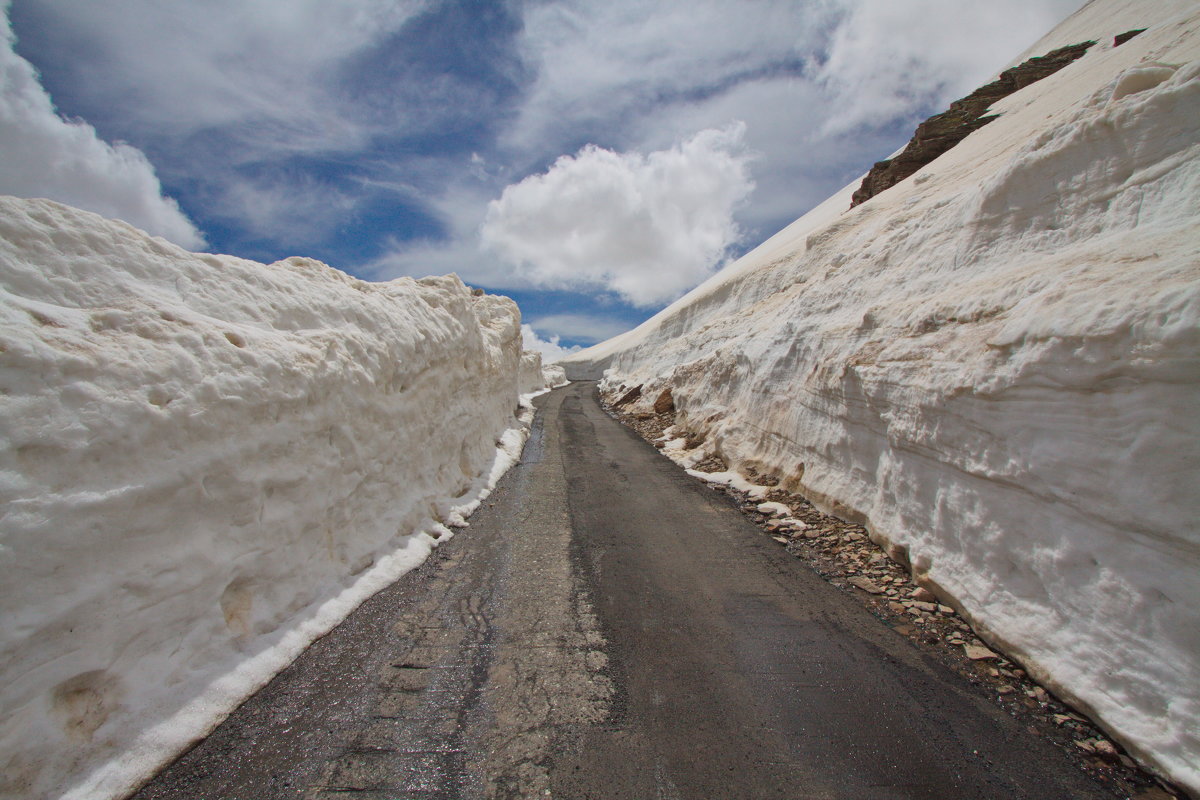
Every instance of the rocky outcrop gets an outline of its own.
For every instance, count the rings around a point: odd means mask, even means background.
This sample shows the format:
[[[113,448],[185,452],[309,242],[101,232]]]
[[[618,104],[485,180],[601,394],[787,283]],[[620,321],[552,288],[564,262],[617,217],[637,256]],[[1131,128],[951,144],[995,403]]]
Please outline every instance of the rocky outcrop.
[[[643,385],[639,384],[626,392],[617,400],[613,403],[614,407],[620,408],[629,404],[641,397]]]
[[[966,97],[952,103],[948,110],[921,123],[906,148],[895,158],[877,162],[864,178],[860,187],[852,196],[851,209],[910,176],[956,145],[968,135],[997,117],[985,114],[993,104],[1012,93],[1052,74],[1082,56],[1095,42],[1089,41],[1053,50],[1043,56],[1030,59],[1001,73],[998,79],[976,90]]]

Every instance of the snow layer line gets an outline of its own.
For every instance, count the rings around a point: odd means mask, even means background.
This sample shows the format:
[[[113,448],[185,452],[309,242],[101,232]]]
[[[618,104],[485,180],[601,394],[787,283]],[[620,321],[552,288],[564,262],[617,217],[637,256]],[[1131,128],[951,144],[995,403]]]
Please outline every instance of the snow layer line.
[[[905,180],[852,211],[844,211],[856,182],[632,332],[561,360],[570,378],[600,377],[614,394],[641,385],[640,407],[669,385],[677,407],[676,427],[699,435],[735,469],[773,473],[832,512],[866,523],[874,539],[1048,687],[1088,712],[1136,756],[1200,796],[1200,426],[1200,13],[1195,2],[1094,0],[1030,50],[1032,55],[1085,39],[1099,42],[1080,60],[997,103],[999,118]],[[1113,36],[1143,26],[1147,31],[1116,48]]]
[[[110,797],[122,794],[209,728],[365,598],[418,563],[470,513],[520,451],[526,431],[518,417],[519,313],[509,299],[475,294],[454,276],[367,284],[312,260],[296,258],[265,265],[226,256],[192,254],[126,225],[48,201],[0,198],[0,719],[0,797]]]

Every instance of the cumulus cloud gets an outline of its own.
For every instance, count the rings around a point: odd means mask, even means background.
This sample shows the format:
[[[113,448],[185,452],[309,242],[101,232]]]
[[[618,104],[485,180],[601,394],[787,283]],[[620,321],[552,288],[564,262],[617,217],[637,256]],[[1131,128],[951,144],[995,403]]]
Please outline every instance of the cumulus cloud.
[[[5,155],[0,161],[0,192],[25,197],[44,197],[125,221],[193,250],[203,246],[204,239],[172,198],[165,197],[153,166],[141,151],[124,143],[109,144],[99,138],[94,128],[85,122],[64,120],[57,112],[31,64],[14,52],[15,40],[8,21],[8,6],[1,5],[0,53],[0,149]]]
[[[711,274],[740,234],[732,214],[753,189],[744,142],[745,126],[739,123],[719,129],[705,129],[671,148],[643,155],[637,152],[619,153],[589,145],[573,156],[561,156],[547,171],[509,186],[489,205],[481,230],[483,246],[513,266],[518,275],[539,288],[613,291],[635,306],[653,306],[675,298]]]
[[[553,335],[546,339],[541,338],[529,324],[521,324],[523,349],[541,353],[544,365],[553,363],[568,355],[581,349],[578,345],[566,349],[560,345],[561,336]]]

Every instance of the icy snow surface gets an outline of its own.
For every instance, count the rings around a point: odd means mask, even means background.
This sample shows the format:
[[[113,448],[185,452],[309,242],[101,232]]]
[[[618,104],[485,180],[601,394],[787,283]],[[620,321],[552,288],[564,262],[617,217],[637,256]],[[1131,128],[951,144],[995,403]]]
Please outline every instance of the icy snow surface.
[[[226,256],[194,255],[125,225],[47,201],[0,198],[0,664],[0,797],[104,798],[120,794],[209,728],[365,598],[416,565],[470,513],[519,454],[527,430],[518,418],[519,314],[507,298],[476,296],[454,276],[368,285],[312,260],[294,258],[267,266]]]
[[[1099,41],[1081,60],[997,103],[999,118],[911,177],[853,210],[846,210],[857,181],[637,329],[561,360],[571,378],[601,377],[609,389],[643,385],[639,410],[670,385],[679,429],[707,435],[703,449],[723,454],[732,472],[698,477],[737,485],[739,468],[773,472],[827,509],[866,523],[873,537],[1039,679],[1092,715],[1133,753],[1191,790],[1200,794],[1200,270],[1200,20],[1197,3],[1096,0],[1080,10],[1021,58],[1090,38]],[[1150,30],[1114,49],[1112,36],[1140,26]]]

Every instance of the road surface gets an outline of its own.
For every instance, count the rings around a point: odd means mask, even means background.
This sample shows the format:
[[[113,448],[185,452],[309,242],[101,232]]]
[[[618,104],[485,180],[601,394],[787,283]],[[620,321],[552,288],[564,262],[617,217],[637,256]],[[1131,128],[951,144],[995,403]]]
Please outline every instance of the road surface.
[[[422,800],[457,798],[854,798],[858,800],[1113,797],[1050,744],[1030,734],[963,678],[941,666],[759,532],[726,498],[692,479],[600,409],[593,384],[577,383],[544,396],[525,454],[465,529],[425,564],[373,598],[244,705],[210,736],[145,786],[136,798]]]

